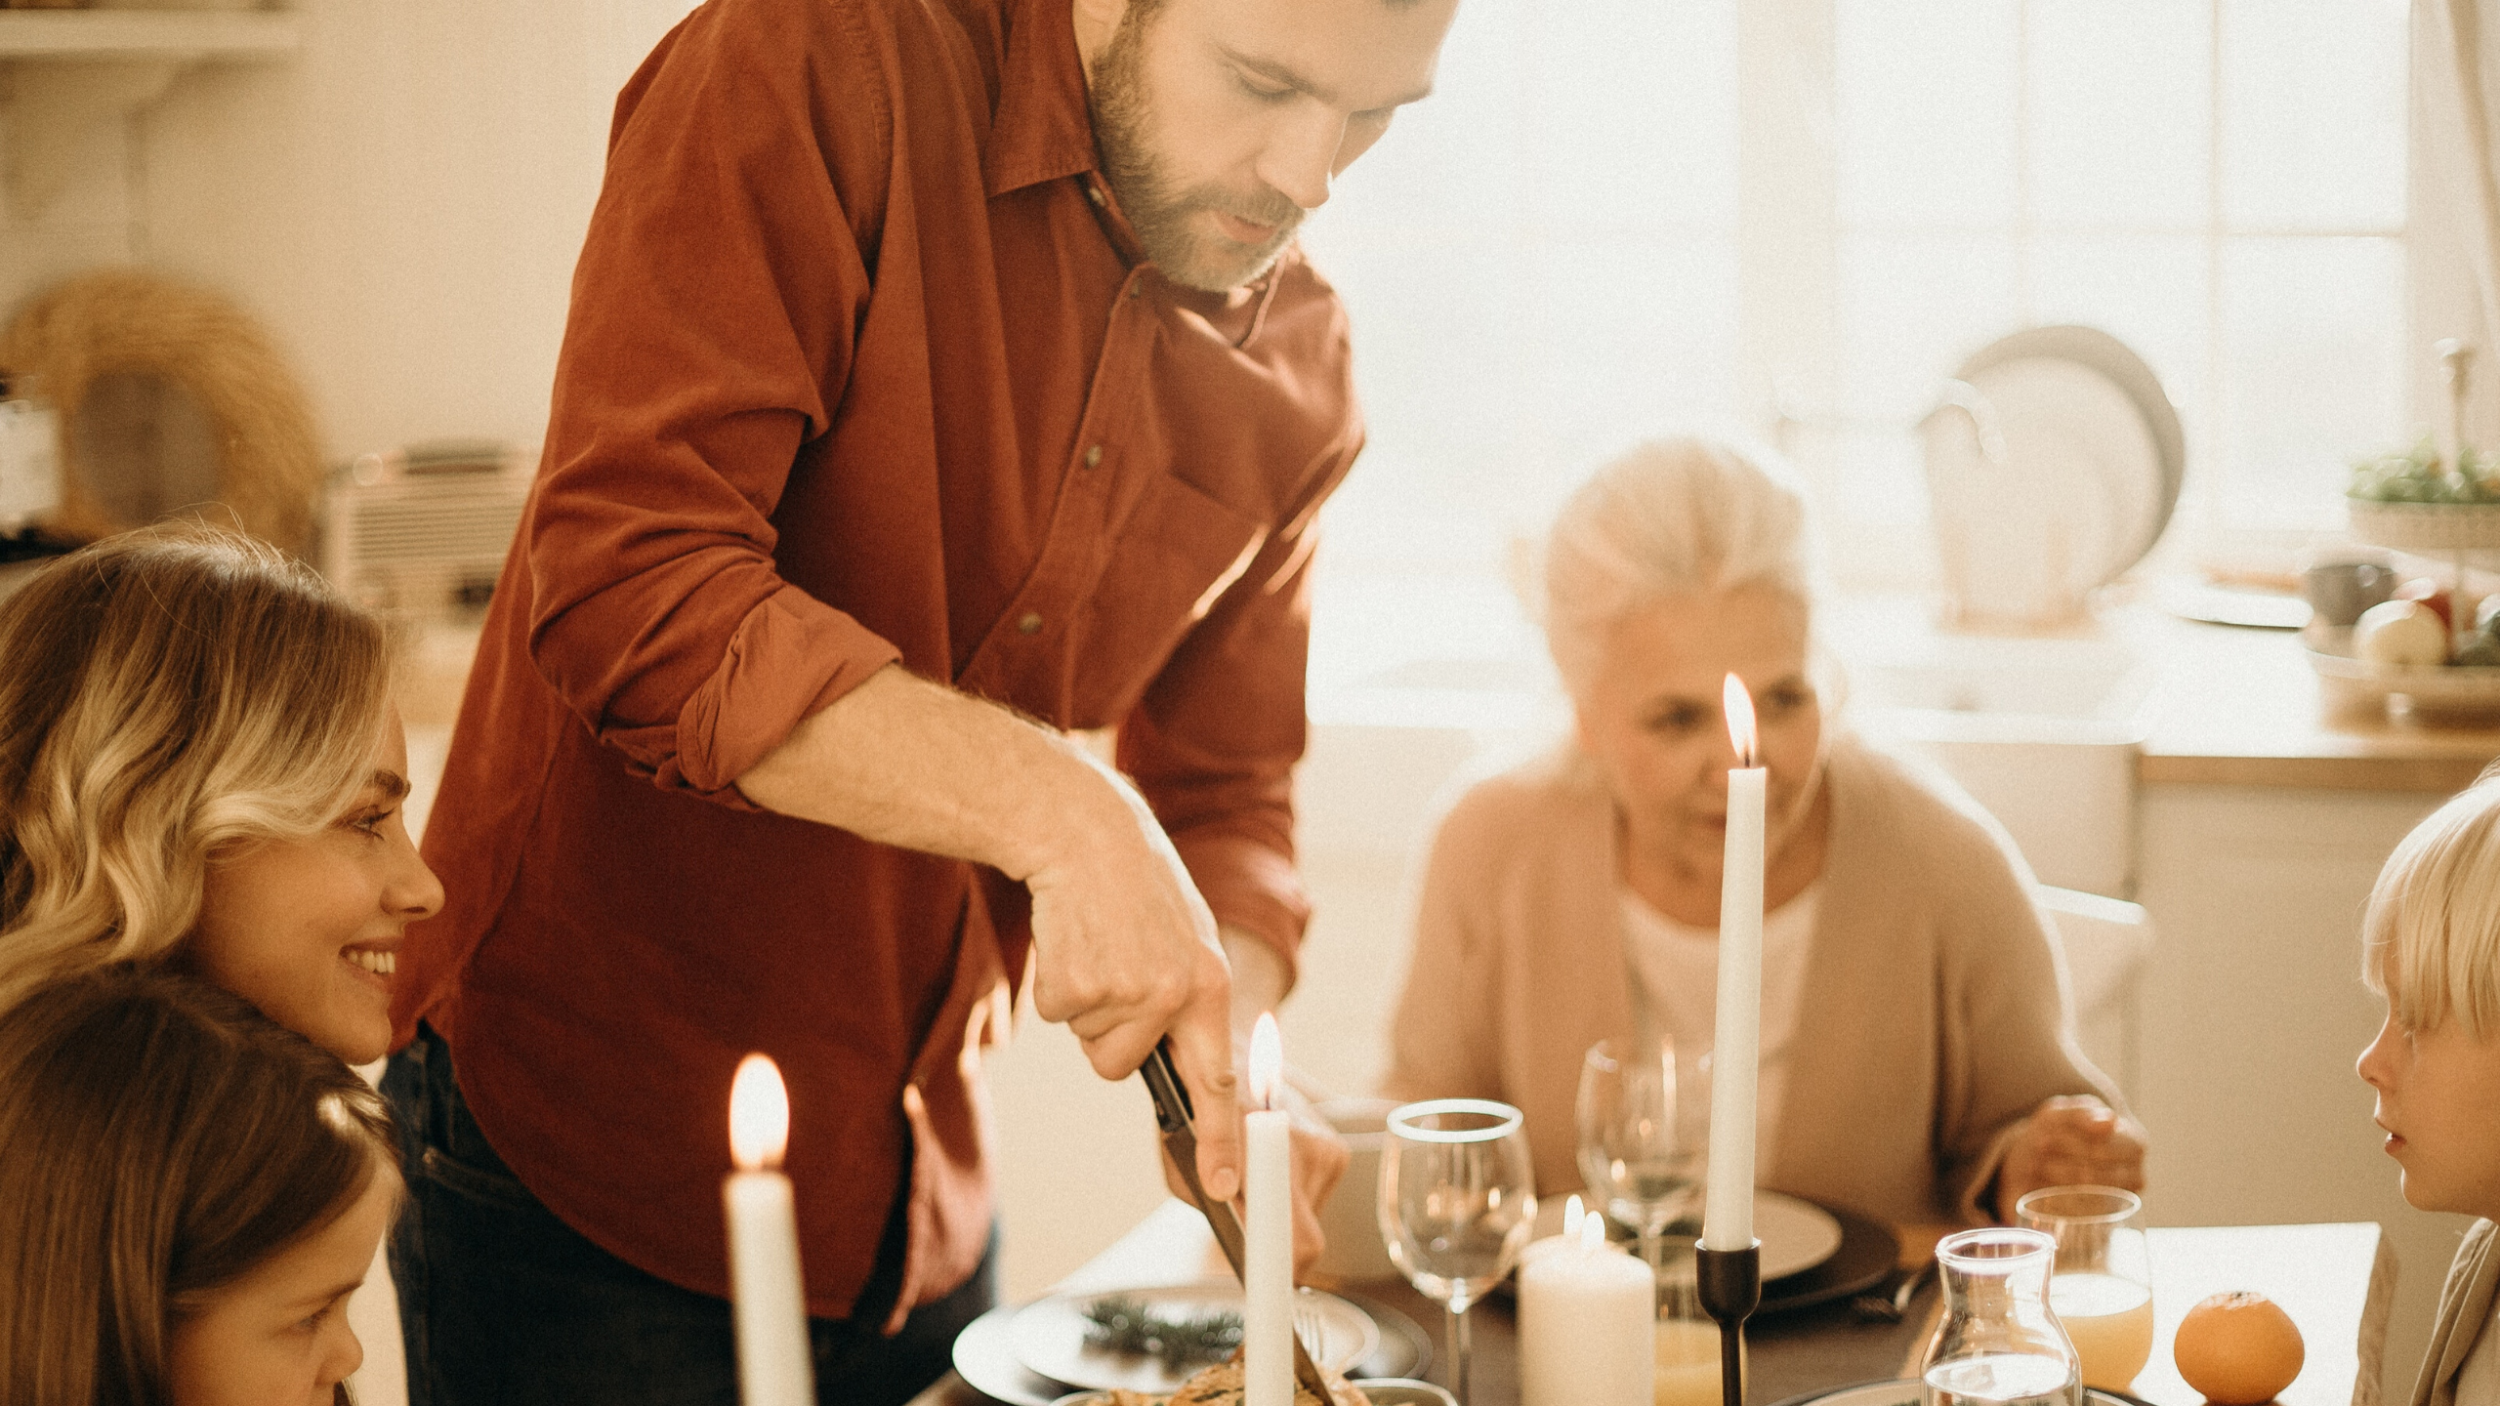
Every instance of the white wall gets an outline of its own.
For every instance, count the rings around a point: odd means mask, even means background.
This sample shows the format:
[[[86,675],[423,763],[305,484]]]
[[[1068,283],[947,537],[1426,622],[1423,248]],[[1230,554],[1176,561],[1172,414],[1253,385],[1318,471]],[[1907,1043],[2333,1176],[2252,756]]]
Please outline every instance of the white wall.
[[[599,182],[613,92],[691,0],[434,0],[418,5],[302,0],[303,52],[280,62],[194,68],[124,129],[98,129],[72,188],[42,212],[10,211],[0,226],[0,303],[10,306],[59,278],[99,264],[136,260],[223,290],[264,321],[306,382],[326,453],[334,458],[425,437],[495,435],[534,445],[540,432],[575,256]]]

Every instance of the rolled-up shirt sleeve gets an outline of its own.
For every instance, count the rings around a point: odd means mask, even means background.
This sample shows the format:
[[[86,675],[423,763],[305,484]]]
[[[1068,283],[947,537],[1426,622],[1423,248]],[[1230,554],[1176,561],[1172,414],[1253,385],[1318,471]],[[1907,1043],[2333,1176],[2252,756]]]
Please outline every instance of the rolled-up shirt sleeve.
[[[638,178],[602,192],[585,244],[559,366],[544,469],[519,544],[533,582],[530,654],[541,674],[596,735],[657,784],[745,807],[732,784],[809,716],[900,655],[896,647],[860,621],[785,582],[775,564],[773,515],[803,442],[824,433],[847,378],[871,283],[860,249],[879,218],[887,156],[877,122],[834,128],[810,121],[811,85],[839,80],[872,106],[880,87],[876,71],[824,74],[828,45],[768,44],[706,28],[701,11],[666,42],[619,99],[611,167],[631,166]]]

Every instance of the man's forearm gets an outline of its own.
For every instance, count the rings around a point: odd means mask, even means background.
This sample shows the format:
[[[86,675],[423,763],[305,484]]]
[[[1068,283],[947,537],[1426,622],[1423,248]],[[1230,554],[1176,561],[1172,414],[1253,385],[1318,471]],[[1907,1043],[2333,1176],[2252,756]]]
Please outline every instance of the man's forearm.
[[[1231,971],[1231,1026],[1237,1043],[1245,1046],[1251,1029],[1259,1013],[1277,1010],[1291,986],[1291,973],[1285,959],[1267,942],[1232,924],[1220,924],[1219,934]]]
[[[833,825],[881,843],[973,860],[1021,881],[1053,863],[1064,848],[1104,834],[1135,834],[1142,802],[1076,742],[991,704],[889,666],[804,722],[736,782],[745,798],[772,811]]]

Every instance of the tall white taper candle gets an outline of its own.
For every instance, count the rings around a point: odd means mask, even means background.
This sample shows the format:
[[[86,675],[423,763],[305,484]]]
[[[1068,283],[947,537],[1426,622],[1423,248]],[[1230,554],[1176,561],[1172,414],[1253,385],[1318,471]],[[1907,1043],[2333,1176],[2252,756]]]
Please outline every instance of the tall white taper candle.
[[[743,1406],[813,1406],[814,1397],[791,1181],[777,1170],[786,1146],[789,1120],[787,1092],[774,1062],[762,1054],[749,1054],[733,1076],[729,1118],[732,1153],[737,1169],[724,1182],[734,1322]]]
[[[1767,770],[1756,765],[1755,713],[1743,684],[1732,672],[1725,680],[1724,711],[1740,766],[1728,774],[1719,934],[1710,1134],[1703,1245],[1714,1250],[1742,1250],[1752,1243],[1760,1007],[1760,978]]]
[[[1293,1326],[1291,1149],[1289,1116],[1275,1106],[1282,1073],[1281,1043],[1273,1015],[1262,1013],[1254,1027],[1249,1056],[1249,1092],[1256,1108],[1246,1116],[1244,1380],[1244,1406],[1291,1406],[1295,1393],[1292,1345]]]

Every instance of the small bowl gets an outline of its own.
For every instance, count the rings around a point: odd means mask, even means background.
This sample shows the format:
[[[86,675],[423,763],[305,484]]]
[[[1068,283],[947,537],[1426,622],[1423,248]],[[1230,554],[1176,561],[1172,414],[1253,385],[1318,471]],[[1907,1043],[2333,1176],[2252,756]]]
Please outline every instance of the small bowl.
[[[1455,1396],[1439,1386],[1415,1379],[1390,1378],[1386,1379],[1357,1379],[1352,1384],[1362,1389],[1374,1406],[1457,1406]],[[1113,1400],[1111,1392],[1083,1391],[1057,1399],[1051,1406],[1105,1406]]]

